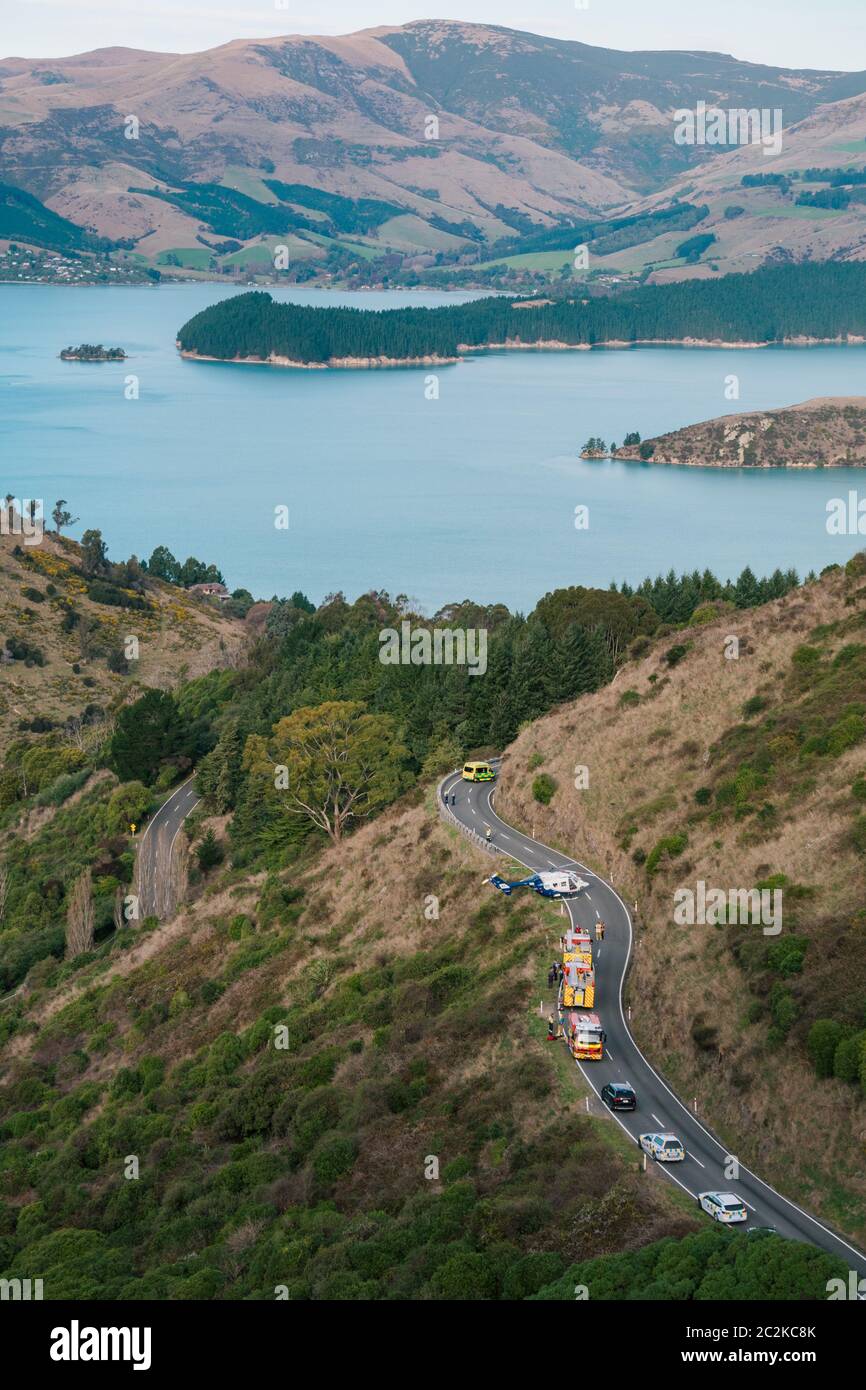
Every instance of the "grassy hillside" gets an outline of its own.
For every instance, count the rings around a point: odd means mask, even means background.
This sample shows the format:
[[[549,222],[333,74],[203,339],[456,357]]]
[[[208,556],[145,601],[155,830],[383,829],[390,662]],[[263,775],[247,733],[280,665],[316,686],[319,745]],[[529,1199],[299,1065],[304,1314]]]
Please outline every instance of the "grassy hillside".
[[[0,182],[0,238],[64,252],[107,249],[113,244],[108,239],[97,237],[68,219],[54,212],[25,190]]]
[[[573,589],[546,596],[527,620],[464,602],[436,616],[444,624],[482,623],[491,630],[490,673],[477,682],[455,667],[381,666],[378,633],[406,611],[383,593],[331,598],[316,611],[303,594],[251,609],[246,624],[265,637],[241,664],[193,678],[169,696],[153,690],[118,713],[110,739],[101,731],[74,772],[55,765],[71,749],[56,731],[32,732],[6,759],[17,797],[0,819],[0,1277],[40,1272],[47,1298],[270,1299],[569,1299],[583,1282],[597,1298],[821,1297],[835,1261],[793,1242],[707,1230],[682,1192],[649,1167],[587,1092],[565,1049],[546,1042],[547,973],[562,921],[553,906],[478,891],[490,863],[437,818],[431,779],[486,734],[503,742],[554,702],[611,679],[627,642],[650,643],[676,619],[730,604],[736,621],[752,626],[764,610],[740,611],[797,585],[793,574],[758,583],[749,571],[728,587],[706,574],[648,582],[639,593]],[[140,836],[132,835],[194,764],[202,800],[175,843],[178,914],[124,921]],[[327,765],[333,738],[348,779],[358,754],[376,775],[355,816],[333,840],[293,808],[292,793]],[[172,557],[154,552],[143,593]],[[312,769],[303,770],[305,730],[316,741]],[[287,794],[273,774],[282,762],[293,767]],[[623,673],[594,699],[618,700]],[[81,931],[82,893],[93,908],[89,930]],[[792,591],[806,605],[827,584]]]
[[[16,1028],[3,1050],[0,1269],[40,1269],[48,1297],[271,1298],[280,1284],[295,1298],[526,1297],[562,1274],[571,1263],[697,1229],[692,1207],[653,1174],[644,1175],[614,1127],[589,1115],[565,1052],[548,1046],[536,1008],[558,921],[544,904],[515,907],[497,896],[478,906],[480,864],[459,836],[437,824],[432,805],[412,798],[338,848],[298,865],[292,875],[212,878],[175,923],[136,934],[128,930],[83,964],[46,964],[2,1016]],[[424,917],[430,892],[439,898],[438,920]],[[140,1160],[139,1178],[124,1178],[131,1154]]]
[[[772,1236],[759,1257],[748,1238],[699,1228],[691,1203],[652,1169],[644,1174],[618,1129],[585,1102],[579,1077],[563,1049],[547,1044],[537,1008],[559,919],[545,903],[515,905],[497,895],[478,905],[478,854],[437,821],[431,798],[413,795],[343,845],[298,863],[291,874],[212,877],[174,923],[123,935],[85,963],[44,966],[13,1006],[15,1030],[3,1049],[0,1271],[43,1274],[46,1298],[273,1299],[468,1299],[573,1298],[575,1277],[588,1281],[593,1297],[730,1297],[819,1296],[835,1262]],[[438,917],[428,916],[431,892],[438,898]]]
[[[0,743],[7,745],[14,735],[35,721],[59,723],[79,714],[89,705],[105,706],[125,699],[128,685],[167,687],[227,663],[243,644],[243,626],[178,588],[151,579],[143,596],[132,589],[97,583],[82,571],[81,549],[74,541],[46,532],[40,544],[28,545],[22,536],[0,534],[0,648],[20,653],[15,659],[0,664]],[[127,634],[138,636],[140,656],[128,664],[126,673],[110,669],[108,658],[121,651]]]
[[[636,1037],[682,1094],[697,1096],[702,1112],[741,1158],[778,1187],[862,1241],[866,1228],[863,1146],[866,1128],[866,927],[862,894],[866,832],[866,561],[861,557],[759,610],[734,612],[706,606],[687,628],[661,640],[639,637],[613,685],[556,711],[524,731],[508,753],[499,790],[498,811],[612,876],[620,892],[638,902],[637,947],[627,989]],[[765,936],[760,925],[675,925],[675,891],[701,881],[722,889],[781,888],[784,927],[778,936]],[[532,797],[538,768],[556,783],[549,807]],[[575,789],[575,765],[589,768],[589,789]],[[740,640],[737,660],[724,656],[734,635]]]

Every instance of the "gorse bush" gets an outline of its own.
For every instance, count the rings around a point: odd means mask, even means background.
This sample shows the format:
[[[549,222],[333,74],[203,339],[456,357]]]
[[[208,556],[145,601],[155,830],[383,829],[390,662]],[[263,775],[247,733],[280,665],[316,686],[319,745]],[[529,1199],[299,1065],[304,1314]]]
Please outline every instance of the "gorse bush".
[[[679,857],[684,851],[688,844],[688,837],[686,832],[678,832],[663,837],[659,840],[647,856],[645,865],[647,874],[651,876],[658,871],[663,861]]]
[[[532,785],[532,794],[535,801],[543,805],[549,805],[557,789],[557,782],[551,775],[544,773],[534,779]]]

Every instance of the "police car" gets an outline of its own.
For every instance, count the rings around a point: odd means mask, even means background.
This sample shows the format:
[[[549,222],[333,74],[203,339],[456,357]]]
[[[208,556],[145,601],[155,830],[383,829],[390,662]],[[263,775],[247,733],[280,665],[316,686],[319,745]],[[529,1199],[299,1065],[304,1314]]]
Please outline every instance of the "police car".
[[[715,1220],[725,1224],[748,1221],[748,1210],[742,1199],[729,1192],[705,1192],[698,1195],[698,1202],[701,1208]]]
[[[640,1148],[655,1160],[666,1162],[674,1162],[683,1161],[685,1157],[685,1152],[683,1144],[675,1134],[668,1132],[642,1133],[638,1140]]]

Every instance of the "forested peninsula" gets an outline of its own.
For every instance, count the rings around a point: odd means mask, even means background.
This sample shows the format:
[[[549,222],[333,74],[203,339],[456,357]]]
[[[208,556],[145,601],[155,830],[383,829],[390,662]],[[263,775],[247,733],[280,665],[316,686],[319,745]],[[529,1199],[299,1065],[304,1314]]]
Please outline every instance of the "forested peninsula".
[[[179,331],[176,345],[185,357],[303,367],[416,365],[454,362],[473,350],[583,348],[661,343],[696,346],[863,341],[866,336],[866,265],[827,263],[766,267],[748,274],[640,288],[612,297],[575,296],[553,300],[523,301],[501,296],[434,308],[405,308],[374,311],[341,307],[317,308],[277,302],[266,292],[251,292],[225,299],[193,316]]]

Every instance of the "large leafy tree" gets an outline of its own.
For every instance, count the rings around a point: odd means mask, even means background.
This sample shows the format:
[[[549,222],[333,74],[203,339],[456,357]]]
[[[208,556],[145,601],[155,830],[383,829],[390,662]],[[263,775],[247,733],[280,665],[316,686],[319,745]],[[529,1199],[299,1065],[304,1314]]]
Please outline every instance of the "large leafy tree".
[[[151,689],[139,700],[123,709],[118,718],[111,746],[112,764],[123,782],[139,781],[149,785],[154,780],[162,764],[179,755],[189,753],[189,731],[179,712],[175,700],[168,692]]]
[[[640,633],[652,633],[658,624],[658,616],[644,597],[639,596],[627,597],[614,590],[604,590],[575,586],[550,592],[538,604],[534,612],[553,638],[564,637],[573,624],[590,631],[598,629],[602,632],[611,655],[615,661],[634,636]]]
[[[273,795],[288,814],[303,817],[337,843],[351,823],[375,813],[395,798],[410,781],[406,768],[407,751],[398,734],[397,725],[390,715],[369,713],[361,701],[329,701],[319,705],[300,708],[275,724],[270,741],[259,735],[249,736],[245,752],[245,765],[269,796]]]
[[[107,547],[103,540],[101,531],[97,529],[88,529],[83,534],[81,540],[81,553],[82,567],[87,575],[102,575],[108,570]]]

